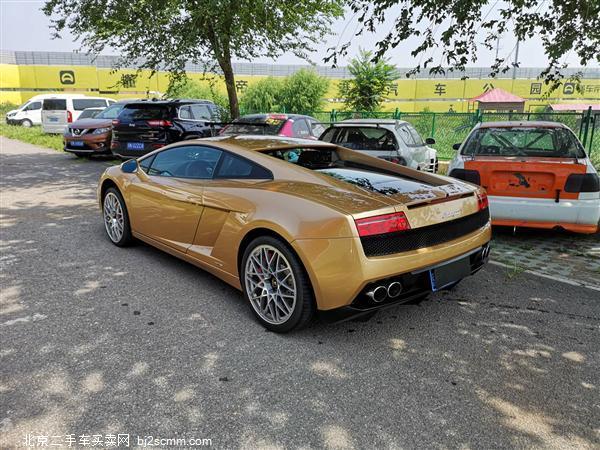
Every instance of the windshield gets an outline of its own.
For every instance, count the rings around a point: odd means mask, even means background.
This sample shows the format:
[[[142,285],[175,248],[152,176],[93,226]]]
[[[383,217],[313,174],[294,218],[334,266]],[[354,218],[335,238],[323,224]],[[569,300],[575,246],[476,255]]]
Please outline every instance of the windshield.
[[[82,111],[78,119],[92,118],[96,117],[99,113],[101,111],[94,109],[86,109]]]
[[[96,115],[95,118],[102,119],[114,119],[118,116],[120,111],[123,109],[123,105],[113,105],[106,108]]]
[[[569,130],[562,128],[506,127],[479,129],[472,134],[461,154],[468,155],[550,157],[575,158],[584,158],[585,154],[573,133]]]
[[[221,134],[228,135],[246,134],[273,135],[277,135],[280,131],[287,119],[268,117],[243,117],[226,126]]]

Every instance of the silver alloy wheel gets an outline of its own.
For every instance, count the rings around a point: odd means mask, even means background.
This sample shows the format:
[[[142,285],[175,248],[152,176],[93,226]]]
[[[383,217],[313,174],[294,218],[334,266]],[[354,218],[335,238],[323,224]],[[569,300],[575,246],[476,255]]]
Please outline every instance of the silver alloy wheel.
[[[296,281],[290,264],[284,255],[274,247],[269,245],[260,245],[252,250],[246,262],[244,273],[246,290],[253,308],[262,319],[271,324],[278,325],[285,323],[291,316],[295,307],[297,294]]]
[[[124,220],[123,209],[120,200],[113,192],[109,192],[104,198],[103,207],[104,222],[107,233],[113,242],[118,243],[122,238],[124,230]]]

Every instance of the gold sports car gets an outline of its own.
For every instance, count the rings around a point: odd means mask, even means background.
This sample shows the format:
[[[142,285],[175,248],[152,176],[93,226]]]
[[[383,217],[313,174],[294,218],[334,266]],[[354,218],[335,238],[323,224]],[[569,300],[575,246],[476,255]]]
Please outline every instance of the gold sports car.
[[[99,181],[98,196],[108,237],[115,245],[124,246],[136,238],[205,269],[243,292],[259,321],[270,330],[284,332],[304,326],[316,315],[335,321],[373,312],[378,308],[423,299],[429,292],[450,287],[481,268],[488,258],[491,233],[487,196],[482,188],[454,179],[417,171],[331,144],[316,141],[266,136],[241,136],[226,136],[181,142],[107,169]]]

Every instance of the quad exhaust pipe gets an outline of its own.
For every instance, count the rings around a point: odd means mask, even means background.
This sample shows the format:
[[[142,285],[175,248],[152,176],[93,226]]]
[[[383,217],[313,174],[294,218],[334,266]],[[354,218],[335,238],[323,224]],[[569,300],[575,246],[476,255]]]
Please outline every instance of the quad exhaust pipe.
[[[388,286],[380,285],[371,290],[367,291],[366,294],[370,299],[377,303],[383,302],[386,298],[395,298],[399,296],[403,289],[401,282],[393,281]]]

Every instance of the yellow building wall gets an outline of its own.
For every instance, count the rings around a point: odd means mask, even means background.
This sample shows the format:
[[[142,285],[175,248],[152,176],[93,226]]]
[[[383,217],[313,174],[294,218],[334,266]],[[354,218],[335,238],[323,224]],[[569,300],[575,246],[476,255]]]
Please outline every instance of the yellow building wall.
[[[417,112],[421,111],[444,112],[451,110],[462,113],[471,110],[476,106],[468,100],[492,88],[501,88],[526,99],[526,110],[557,102],[600,102],[600,80],[582,79],[582,93],[575,89],[575,85],[567,82],[556,91],[548,95],[548,88],[544,83],[534,79],[466,79],[399,79],[391,84],[387,101],[382,106],[383,110],[398,110],[402,112]],[[153,74],[148,70],[139,71],[128,69],[117,70],[100,68],[93,66],[25,66],[0,64],[0,102],[20,104],[36,94],[56,92],[69,93],[86,93],[114,98],[143,98],[156,96],[167,91],[169,80],[168,74],[163,72]],[[331,79],[326,96],[325,110],[342,109],[339,97],[339,87],[344,80]],[[211,83],[220,93],[226,93],[223,81],[219,76],[190,73],[188,77],[201,83]],[[248,87],[264,77],[260,76],[238,75],[236,79],[240,95]]]

